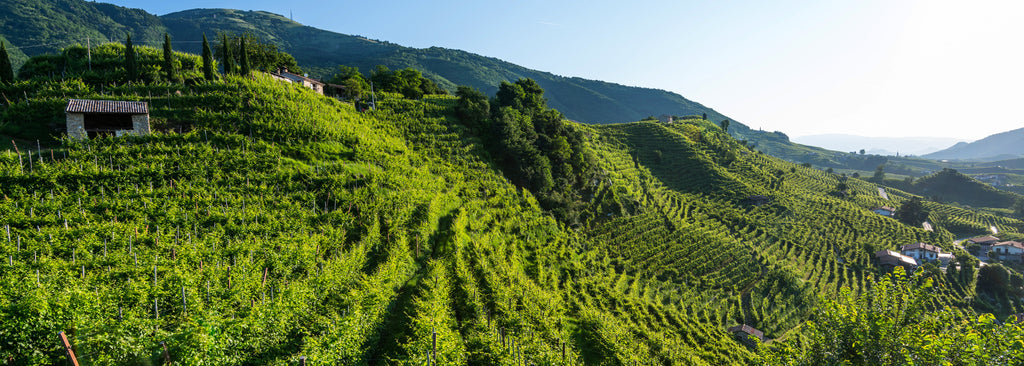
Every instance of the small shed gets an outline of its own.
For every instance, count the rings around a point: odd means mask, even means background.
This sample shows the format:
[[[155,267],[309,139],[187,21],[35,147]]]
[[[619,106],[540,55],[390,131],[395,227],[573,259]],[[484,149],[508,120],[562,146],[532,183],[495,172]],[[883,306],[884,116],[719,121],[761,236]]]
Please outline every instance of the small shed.
[[[767,196],[763,195],[753,195],[746,198],[746,203],[756,206],[760,206],[768,204],[771,202],[771,198]]]
[[[119,136],[127,134],[145,135],[151,133],[148,110],[148,103],[140,101],[87,100],[83,99],[70,99],[66,108],[67,124],[67,132],[70,138],[83,139],[106,135]]]
[[[733,333],[736,338],[745,343],[753,345],[749,336],[753,336],[760,342],[764,342],[764,337],[763,332],[746,324],[741,324],[728,328],[727,331]]]
[[[896,212],[896,209],[891,207],[885,206],[881,206],[883,207],[877,207],[872,210],[874,213],[887,217],[894,217]]]

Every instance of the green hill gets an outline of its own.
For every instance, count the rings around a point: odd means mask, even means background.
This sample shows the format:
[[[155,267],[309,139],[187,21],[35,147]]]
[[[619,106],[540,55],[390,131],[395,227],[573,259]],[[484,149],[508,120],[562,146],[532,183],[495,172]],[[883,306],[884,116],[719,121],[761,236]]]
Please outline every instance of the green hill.
[[[149,101],[157,135],[63,142],[43,153],[25,145],[0,153],[0,210],[5,230],[0,245],[7,267],[0,274],[0,357],[26,364],[53,364],[63,357],[52,335],[64,330],[82,357],[96,364],[148,363],[161,359],[161,341],[175,362],[231,364],[295,363],[301,355],[316,363],[424,363],[437,332],[437,362],[456,364],[560,363],[564,353],[569,362],[725,364],[754,362],[754,355],[724,330],[742,322],[763,330],[768,338],[796,338],[819,296],[836,296],[840,288],[865,289],[879,273],[873,252],[923,240],[954,250],[947,226],[992,224],[1009,234],[1024,232],[1023,222],[936,205],[933,233],[873,214],[869,208],[907,199],[909,194],[890,190],[890,203],[878,198],[873,184],[850,178],[847,198],[831,196],[841,177],[788,163],[748,149],[707,121],[692,119],[666,125],[648,122],[595,126],[567,124],[581,133],[598,169],[580,203],[584,225],[574,227],[558,221],[542,208],[533,191],[511,185],[475,133],[452,116],[454,97],[429,96],[417,102],[385,94],[377,112],[362,114],[347,104],[261,76],[192,85],[158,84],[96,88],[78,81],[26,81],[0,89],[24,91],[29,100],[8,105],[6,110],[62,109],[61,98],[117,98]],[[1010,314],[1024,309],[1004,294],[987,295],[975,289],[973,274],[933,277],[939,283],[933,305]],[[747,198],[759,194],[771,197],[768,204],[754,207]]]
[[[139,47],[140,61],[155,73],[150,83],[123,84],[108,76],[120,72],[117,45],[105,45],[97,54],[96,75],[38,78],[0,86],[2,95],[22,95],[0,106],[0,124],[17,145],[0,150],[0,359],[31,365],[63,363],[64,353],[54,335],[63,330],[86,364],[150,364],[164,362],[162,341],[172,361],[184,364],[295,364],[303,357],[316,364],[468,364],[757,364],[759,353],[727,333],[729,327],[747,323],[780,345],[800,345],[817,305],[870,290],[885,273],[874,253],[920,241],[958,254],[946,272],[924,264],[911,281],[933,281],[928,300],[915,306],[948,318],[933,328],[976,323],[980,313],[994,313],[1000,320],[1023,311],[1021,274],[977,269],[977,260],[953,244],[956,237],[985,234],[994,226],[1006,240],[1024,238],[1024,221],[928,201],[924,203],[933,232],[871,212],[877,206],[899,206],[915,195],[893,187],[881,198],[876,184],[795,164],[766,154],[702,118],[682,118],[673,123],[639,122],[593,125],[572,122],[542,105],[494,106],[478,120],[463,120],[457,97],[430,94],[417,101],[382,92],[375,111],[358,112],[353,105],[260,74],[203,82],[192,54],[182,83],[161,81],[155,48]],[[155,134],[75,141],[56,138],[41,147],[34,139],[59,134],[68,97],[147,101]],[[986,350],[994,360],[1010,350],[980,346],[1003,338],[988,332],[955,344]],[[71,47],[55,57],[80,68],[82,54]],[[519,98],[538,102],[548,95],[543,89]],[[784,144],[786,135],[773,132],[773,143]]]
[[[77,44],[86,45],[88,37],[94,46],[104,42],[122,42],[126,34],[131,33],[136,44],[160,47],[164,32],[170,32],[177,49],[198,54],[203,32],[213,41],[218,32],[241,34],[250,33],[293,55],[312,77],[331,77],[339,65],[357,66],[366,74],[378,65],[384,65],[392,69],[415,68],[447,90],[453,91],[457,85],[469,85],[492,95],[501,82],[527,78],[535,79],[546,91],[550,106],[562,112],[568,119],[588,123],[620,123],[663,114],[681,116],[704,115],[716,123],[728,118],[717,111],[668,91],[623,85],[574,77],[565,77],[526,68],[497,59],[463,51],[433,47],[424,49],[409,48],[388,42],[326,31],[302,25],[279,15],[266,12],[223,9],[196,9],[156,16],[141,10],[79,0],[18,0],[0,4],[0,31],[0,36],[8,40],[16,69],[30,56],[57,52],[62,48]],[[752,130],[741,123],[733,121],[729,132],[739,139],[748,140],[760,150],[793,161],[825,162],[833,159],[834,152],[792,143],[781,133]]]
[[[1013,130],[992,135],[970,143],[962,142],[946,149],[922,156],[931,159],[942,160],[986,161],[1009,160],[1024,157],[1024,128]]]

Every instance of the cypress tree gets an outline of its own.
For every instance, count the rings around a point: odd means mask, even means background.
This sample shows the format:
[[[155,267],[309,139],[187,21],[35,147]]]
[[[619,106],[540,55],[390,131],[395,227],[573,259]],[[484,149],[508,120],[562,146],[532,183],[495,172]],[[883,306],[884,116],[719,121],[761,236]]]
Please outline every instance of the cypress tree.
[[[234,70],[234,64],[229,41],[226,34],[222,36],[222,41],[224,65],[224,75],[230,75]]]
[[[127,39],[125,45],[125,68],[127,76],[128,81],[135,81],[138,75],[136,57],[130,34],[128,34]]]
[[[246,41],[243,37],[240,40],[240,70],[241,75],[245,75],[247,76],[251,73],[250,63],[246,47]]]
[[[0,42],[0,83],[10,83],[14,81],[14,77],[13,70],[5,44],[2,42]]]
[[[174,65],[173,51],[172,50],[169,34],[165,32],[165,38],[163,48],[164,67],[167,80],[171,82],[175,81],[176,77],[176,71]]]
[[[203,37],[203,48],[202,55],[203,65],[204,79],[213,81],[215,77],[214,74],[213,57],[212,52],[206,36],[204,32]]]

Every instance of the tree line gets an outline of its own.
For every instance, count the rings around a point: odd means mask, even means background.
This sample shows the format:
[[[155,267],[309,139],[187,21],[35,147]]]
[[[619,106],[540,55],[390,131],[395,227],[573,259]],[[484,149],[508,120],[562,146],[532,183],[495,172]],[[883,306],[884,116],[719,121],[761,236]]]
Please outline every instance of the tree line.
[[[461,85],[456,92],[458,99],[455,109],[456,118],[485,140],[490,153],[510,181],[520,187],[529,189],[537,198],[543,208],[550,211],[563,222],[578,223],[583,204],[583,197],[591,191],[589,180],[594,174],[596,164],[593,154],[584,147],[583,133],[567,122],[559,111],[548,107],[541,87],[534,79],[524,78],[512,83],[502,81],[495,96],[491,98],[471,87]]]
[[[427,94],[446,94],[449,93],[433,81],[423,76],[421,72],[412,68],[408,68],[393,71],[383,65],[379,65],[370,73],[369,77],[362,74],[357,67],[352,67],[344,65],[339,65],[337,73],[327,80],[327,83],[335,87],[338,95],[348,99],[360,100],[365,98],[371,92],[389,92],[398,93],[409,99],[418,99]]]

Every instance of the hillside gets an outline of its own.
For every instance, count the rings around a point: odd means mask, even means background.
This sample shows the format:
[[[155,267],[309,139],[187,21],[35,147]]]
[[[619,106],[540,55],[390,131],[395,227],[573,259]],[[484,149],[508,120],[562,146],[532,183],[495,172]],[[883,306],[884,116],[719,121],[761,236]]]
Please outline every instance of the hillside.
[[[874,184],[847,178],[850,197],[832,196],[842,177],[788,163],[747,148],[706,120],[691,119],[672,124],[645,122],[597,126],[568,124],[583,135],[599,172],[580,204],[584,225],[573,228],[541,209],[534,192],[510,184],[470,128],[451,116],[455,98],[431,95],[418,102],[385,94],[376,113],[360,114],[350,105],[260,76],[184,86],[171,84],[104,86],[104,93],[79,81],[28,81],[1,88],[4,92],[23,91],[29,100],[5,106],[5,111],[61,109],[64,98],[122,98],[149,101],[158,135],[64,142],[42,154],[27,145],[0,153],[0,210],[5,232],[0,249],[9,267],[0,273],[0,356],[25,364],[53,364],[63,358],[52,334],[64,330],[82,356],[97,364],[147,363],[160,358],[159,341],[167,342],[173,360],[227,364],[294,363],[302,355],[314,362],[384,364],[425,362],[434,332],[438,340],[437,362],[456,364],[560,363],[563,356],[570,363],[746,364],[757,357],[724,330],[742,322],[763,330],[768,338],[794,338],[821,296],[838,296],[841,287],[865,290],[880,273],[872,253],[923,240],[952,250],[952,232],[981,233],[992,225],[1009,234],[1024,232],[1024,222],[932,204],[934,233],[869,212],[875,205],[896,205],[911,196],[891,189],[889,202],[878,197]],[[969,265],[962,276],[938,276],[933,306],[1011,314],[1024,309],[1005,295],[979,293]],[[753,206],[747,197],[760,194],[771,197],[767,205]]]
[[[931,175],[915,180],[910,187],[900,187],[917,194],[939,202],[952,202],[977,207],[1010,208],[1019,200],[1024,198],[1023,196],[994,188],[990,185],[981,182],[952,169],[944,169]]]
[[[453,91],[457,85],[470,85],[491,95],[501,82],[527,78],[535,79],[547,92],[548,104],[572,120],[588,123],[620,123],[663,114],[681,116],[706,115],[716,123],[729,118],[721,113],[671,92],[557,75],[529,69],[497,59],[458,50],[439,48],[414,49],[383,41],[326,31],[302,25],[279,15],[265,12],[222,9],[195,9],[158,16],[140,10],[81,0],[17,0],[0,4],[0,37],[7,39],[16,69],[30,56],[54,52],[75,44],[86,45],[88,36],[94,46],[104,42],[122,42],[126,34],[132,33],[136,44],[159,47],[164,32],[169,32],[175,43],[175,49],[196,53],[200,52],[200,40],[204,32],[212,41],[219,32],[251,33],[289,53],[314,77],[331,77],[339,65],[357,66],[366,74],[380,64],[392,69],[415,68],[447,90]],[[793,143],[782,133],[753,130],[740,122],[732,121],[729,132],[739,139],[750,141],[760,150],[791,161],[832,162],[835,166],[834,152]]]
[[[1024,157],[1024,128],[995,134],[970,143],[962,142],[943,150],[921,156],[928,159],[945,160],[988,161],[1007,160]]]

